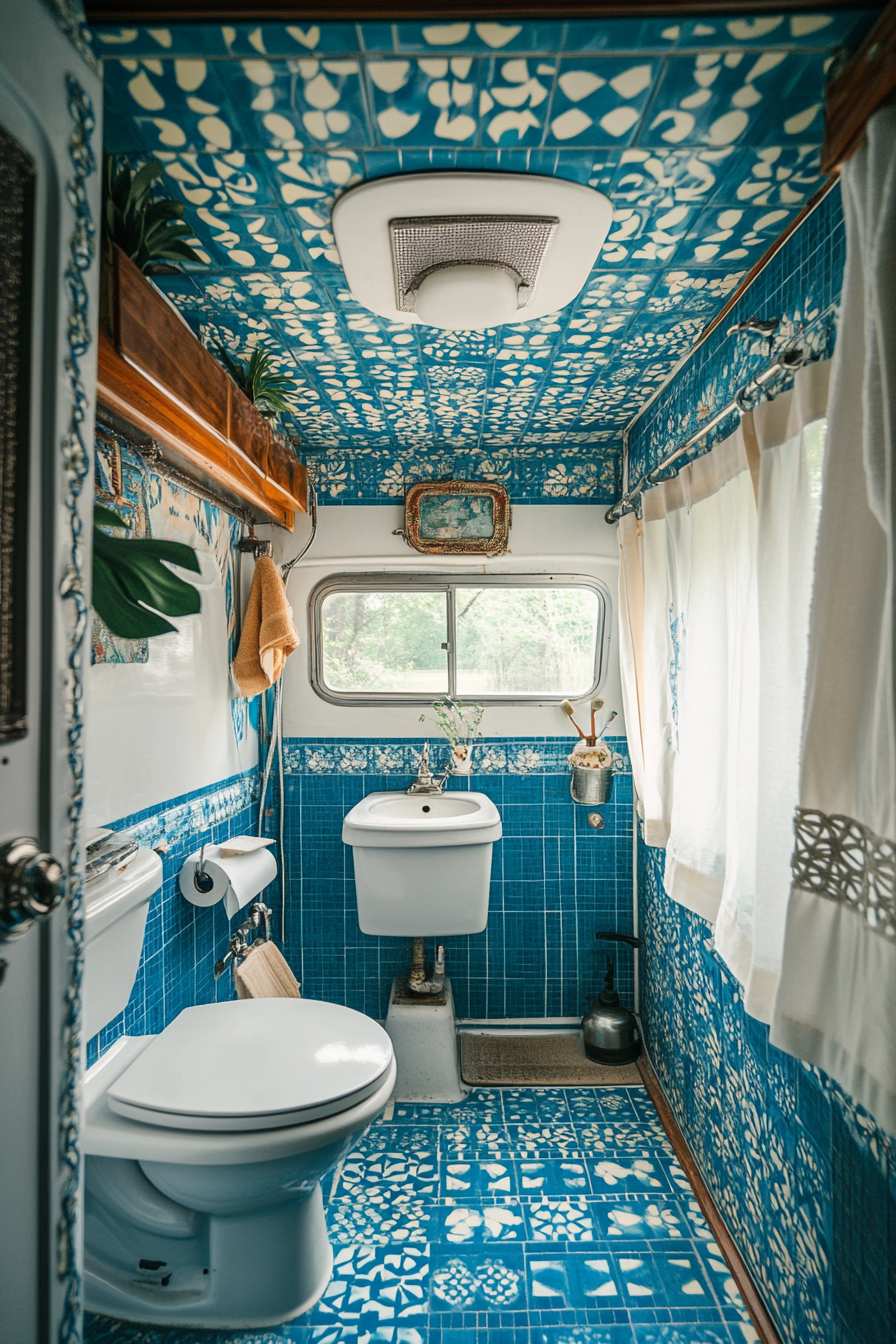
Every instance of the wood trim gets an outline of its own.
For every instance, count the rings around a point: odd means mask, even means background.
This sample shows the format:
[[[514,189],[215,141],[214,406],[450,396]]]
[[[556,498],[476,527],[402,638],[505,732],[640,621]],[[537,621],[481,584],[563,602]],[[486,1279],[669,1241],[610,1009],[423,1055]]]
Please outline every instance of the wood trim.
[[[694,1194],[715,1240],[728,1266],[762,1344],[781,1344],[781,1338],[751,1274],[739,1252],[692,1155],[682,1131],[677,1122],[658,1078],[648,1060],[642,1054],[637,1063],[645,1085],[680,1164],[692,1187]]]
[[[492,0],[485,8],[480,0],[457,0],[437,6],[417,0],[319,0],[315,3],[296,3],[292,0],[263,0],[262,4],[246,0],[85,0],[86,17],[89,24],[148,22],[183,23],[189,22],[276,21],[292,22],[323,21],[397,21],[465,19],[544,18],[562,19],[744,14],[744,0],[542,0]],[[818,0],[754,0],[745,8],[752,14],[770,11],[776,14],[819,9]],[[827,0],[825,10],[853,9],[853,0]]]
[[[105,270],[103,310],[112,329],[101,327],[98,345],[98,403],[164,444],[184,460],[282,526],[292,531],[295,512],[307,512],[307,474],[291,449],[274,437],[269,425],[204,347],[168,301],[118,249],[114,249]]]
[[[891,0],[850,62],[833,78],[826,91],[826,114],[825,137],[821,159],[821,170],[826,173],[835,173],[863,142],[868,120],[877,110],[896,96],[896,0]]]

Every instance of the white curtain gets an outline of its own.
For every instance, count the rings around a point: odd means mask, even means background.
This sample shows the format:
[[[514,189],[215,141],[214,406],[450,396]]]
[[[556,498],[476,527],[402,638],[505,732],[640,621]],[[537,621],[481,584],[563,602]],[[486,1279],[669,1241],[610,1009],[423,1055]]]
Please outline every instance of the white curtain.
[[[896,421],[896,108],[885,108],[869,122],[867,143],[846,165],[842,179],[847,240],[847,259],[840,327],[832,373],[822,510],[811,621],[810,652],[793,874],[781,974],[773,1012],[772,1043],[825,1069],[891,1132],[896,1131],[896,753],[894,662],[894,425]]]
[[[684,469],[675,478],[643,494],[646,644],[655,651],[648,663],[647,687],[658,748],[653,773],[660,780],[667,825],[665,885],[670,896],[710,921],[716,918],[725,878],[727,821],[730,791],[740,785],[729,779],[730,739],[742,730],[737,718],[741,699],[736,680],[750,674],[745,664],[755,650],[755,500],[743,433],[739,432]]]
[[[743,985],[746,1012],[769,1023],[781,962],[785,916],[789,894],[794,811],[797,803],[801,728],[807,669],[809,612],[820,499],[820,466],[823,449],[829,363],[816,363],[798,372],[793,390],[759,406],[743,423],[744,436],[754,438],[757,487],[757,529],[755,541],[757,651],[743,649],[736,684],[739,703],[731,717],[725,880],[715,935],[716,949]]]
[[[644,610],[621,602],[622,622],[643,618],[643,664],[637,709],[642,753],[645,840],[666,847],[665,886],[669,895],[715,925],[716,949],[743,984],[746,1011],[768,1023],[778,980],[791,878],[790,869],[808,645],[808,619],[817,526],[829,364],[817,362],[797,373],[793,390],[744,415],[737,433],[643,497],[643,524],[628,523],[629,545],[638,537]],[[623,680],[628,682],[632,661],[623,655]],[[630,555],[629,586],[636,575]]]

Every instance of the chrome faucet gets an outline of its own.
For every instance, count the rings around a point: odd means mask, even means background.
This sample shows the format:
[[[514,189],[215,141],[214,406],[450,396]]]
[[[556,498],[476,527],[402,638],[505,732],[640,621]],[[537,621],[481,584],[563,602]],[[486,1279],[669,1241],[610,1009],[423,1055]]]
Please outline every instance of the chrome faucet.
[[[447,768],[443,776],[437,776],[432,773],[429,761],[429,742],[425,741],[422,749],[417,778],[406,791],[411,795],[434,795],[441,794],[449,772]]]

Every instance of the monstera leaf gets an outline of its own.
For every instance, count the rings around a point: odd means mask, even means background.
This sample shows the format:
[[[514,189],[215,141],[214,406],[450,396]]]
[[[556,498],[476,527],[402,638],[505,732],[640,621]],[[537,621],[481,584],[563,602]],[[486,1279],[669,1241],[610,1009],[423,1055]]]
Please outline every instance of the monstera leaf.
[[[167,561],[199,574],[200,568],[194,549],[182,543],[161,540],[114,537],[100,529],[106,527],[124,528],[127,524],[111,510],[96,505],[94,512],[92,605],[110,631],[117,636],[130,639],[150,637],[174,631],[175,627],[157,613],[162,612],[169,616],[180,616],[198,613],[201,607],[200,595],[196,588],[176,575],[162,562]]]

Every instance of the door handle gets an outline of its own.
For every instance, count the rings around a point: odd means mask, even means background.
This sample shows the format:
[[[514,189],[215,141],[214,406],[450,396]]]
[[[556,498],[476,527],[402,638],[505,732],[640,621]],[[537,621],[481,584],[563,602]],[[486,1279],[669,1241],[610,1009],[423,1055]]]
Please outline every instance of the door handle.
[[[11,939],[23,934],[36,922],[49,916],[61,902],[63,891],[63,874],[61,865],[49,854],[41,851],[36,840],[26,837],[21,837],[0,844],[0,940]]]

